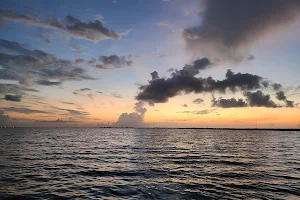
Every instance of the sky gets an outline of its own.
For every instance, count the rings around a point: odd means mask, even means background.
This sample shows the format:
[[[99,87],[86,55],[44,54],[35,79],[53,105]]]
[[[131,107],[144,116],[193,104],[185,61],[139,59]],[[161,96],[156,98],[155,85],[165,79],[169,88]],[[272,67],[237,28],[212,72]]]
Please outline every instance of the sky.
[[[209,0],[104,0],[100,1],[62,0],[41,1],[35,0],[18,1],[10,0],[0,0],[0,126],[30,126],[47,127],[73,126],[155,127],[224,127],[247,128],[300,128],[300,37],[300,1],[294,0]]]

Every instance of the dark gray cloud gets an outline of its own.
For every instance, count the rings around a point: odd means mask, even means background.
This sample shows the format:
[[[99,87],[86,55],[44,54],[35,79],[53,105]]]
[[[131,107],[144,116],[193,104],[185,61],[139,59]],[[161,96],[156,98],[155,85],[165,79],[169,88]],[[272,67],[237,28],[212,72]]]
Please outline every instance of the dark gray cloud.
[[[86,91],[90,91],[92,89],[88,88],[82,88],[78,90],[75,91],[85,92]]]
[[[160,103],[164,103],[168,101],[168,99],[174,97],[183,93],[188,93],[217,92],[224,93],[228,90],[235,92],[238,90],[245,91],[263,88],[265,87],[263,83],[263,78],[259,76],[246,73],[245,74],[239,73],[234,73],[230,70],[227,71],[225,80],[215,80],[211,77],[205,78],[195,77],[195,75],[199,74],[199,70],[207,68],[210,63],[207,58],[203,58],[202,61],[197,62],[198,64],[201,63],[201,65],[192,65],[186,66],[181,70],[172,73],[171,77],[166,79],[162,78],[152,80],[146,85],[142,85],[138,88],[142,91],[136,96],[136,100],[146,101],[151,104]]]
[[[300,1],[296,0],[231,0],[227,1],[219,0],[206,0],[200,7],[205,8],[200,14],[202,19],[200,25],[198,26],[185,29],[183,35],[186,42],[187,49],[194,53],[196,55],[207,56],[212,59],[216,56],[221,59],[228,59],[239,60],[244,59],[245,52],[254,44],[271,33],[279,27],[286,25],[294,20],[300,13]]]
[[[183,107],[188,107],[188,105],[186,104],[182,104]]]
[[[101,56],[99,57],[99,61],[101,61],[101,64],[99,64],[93,65],[97,68],[106,69],[110,69],[121,68],[128,67],[132,66],[133,62],[133,59],[132,61],[131,56],[122,56],[112,55],[110,56]]]
[[[282,89],[282,85],[278,83],[276,83],[272,84],[272,86],[273,90],[278,91]]]
[[[151,73],[150,72],[152,79],[153,80],[159,78],[158,73],[159,72],[155,71]]]
[[[206,58],[202,58],[202,59],[195,60],[192,65],[190,65],[186,64],[182,69],[183,70],[174,70],[176,71],[172,73],[172,75],[189,76],[193,77],[194,76],[198,74],[200,70],[204,70],[210,67],[211,65],[210,61]]]
[[[286,100],[285,99],[286,107],[294,107],[295,105],[294,106],[294,101]],[[297,103],[296,106],[298,105]]]
[[[282,107],[278,105],[271,100],[270,95],[266,94],[266,95],[260,90],[259,90],[255,92],[246,92],[243,94],[247,97],[247,101],[249,105],[249,106],[254,107],[266,107],[271,108]]]
[[[168,71],[166,72],[172,72],[176,70],[174,68],[170,68],[166,70]]]
[[[63,24],[59,19],[55,18],[50,18],[43,21],[38,20],[37,18],[33,18],[28,16],[14,13],[8,10],[0,10],[0,20],[11,21],[24,24],[46,28],[59,30],[67,32],[73,37],[76,38],[88,40],[95,42],[98,42],[102,40],[109,39],[119,39],[123,36],[128,34],[132,30],[129,30],[123,33],[119,33],[112,31],[105,27],[103,25],[101,21],[97,20],[93,22],[85,23],[74,17],[69,15],[65,18],[66,24]]]
[[[6,94],[8,93],[18,95],[22,95],[26,93],[27,92],[38,92],[40,91],[30,88],[20,85],[14,84],[10,84],[0,83],[0,94]]]
[[[74,17],[70,15],[66,17],[67,26],[66,24],[66,30],[74,36],[74,37],[82,39],[90,40],[96,42],[98,42],[105,39],[120,39],[122,34],[120,34],[110,30],[103,26],[102,22],[98,20],[96,20],[93,22],[85,23]]]
[[[286,98],[286,97],[283,91],[280,91],[276,93],[276,98],[279,100],[285,100]]]
[[[294,107],[294,101],[292,101],[288,100],[286,96],[283,91],[278,91],[276,94],[276,98],[281,101],[284,101],[286,103],[286,107]]]
[[[22,96],[20,95],[14,95],[8,94],[6,95],[5,95],[4,99],[9,101],[20,102],[21,102]]]
[[[144,117],[147,110],[144,106],[144,103],[140,101],[136,103],[135,102],[134,110],[135,108],[135,112],[129,113],[123,113],[119,116],[118,121],[113,124],[113,126],[122,127],[142,127],[145,125],[144,122]]]
[[[43,80],[39,80],[35,82],[37,83],[37,84],[45,86],[58,86],[62,84],[62,82],[56,81]]]
[[[88,73],[83,68],[75,67],[73,62],[65,60],[60,59],[56,56],[42,51],[36,50],[31,50],[16,42],[9,41],[0,39],[0,65],[3,66],[0,70],[0,79],[9,80],[17,80],[20,84],[28,86],[35,84],[46,85],[46,86],[55,84],[48,81],[49,79],[54,80],[57,82],[61,82],[75,80],[96,80],[93,78],[86,74]]]
[[[200,98],[196,98],[193,102],[195,104],[200,104],[204,102],[204,100]]]
[[[270,95],[266,94],[263,94],[261,90],[259,90],[255,92],[245,92],[244,95],[246,97],[246,101],[240,98],[241,99],[230,98],[232,99],[223,99],[221,96],[217,101],[213,96],[212,102],[212,106],[225,108],[240,107],[256,107],[279,108],[284,106],[282,106],[277,104],[273,101],[271,99]],[[276,93],[276,97],[277,99],[285,102],[286,103],[285,107],[294,107],[294,102],[292,101],[287,100],[286,96],[285,96],[284,92],[280,91]]]
[[[237,99],[233,98],[229,99],[223,99],[222,97],[217,100],[214,97],[212,100],[212,106],[215,107],[227,108],[238,107],[246,107],[248,106],[246,102],[242,99]]]

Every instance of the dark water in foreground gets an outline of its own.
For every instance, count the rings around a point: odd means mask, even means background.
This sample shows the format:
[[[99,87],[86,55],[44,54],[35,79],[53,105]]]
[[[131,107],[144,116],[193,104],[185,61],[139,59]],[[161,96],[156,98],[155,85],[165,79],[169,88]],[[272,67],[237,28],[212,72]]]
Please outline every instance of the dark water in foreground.
[[[7,199],[140,199],[293,199],[300,199],[300,132],[257,131],[187,130],[157,129],[97,129],[83,128],[75,129],[59,128],[55,129],[19,128],[17,129],[0,129],[0,199]]]

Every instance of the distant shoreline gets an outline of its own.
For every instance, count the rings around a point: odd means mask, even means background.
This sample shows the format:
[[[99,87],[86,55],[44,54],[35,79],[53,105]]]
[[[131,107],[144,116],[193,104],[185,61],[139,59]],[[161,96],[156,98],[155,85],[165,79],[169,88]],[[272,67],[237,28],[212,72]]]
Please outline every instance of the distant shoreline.
[[[146,128],[138,127],[0,127],[0,129],[9,129],[28,128],[92,128],[111,129],[184,129],[207,130],[249,130],[274,131],[300,131],[300,129],[295,129],[289,128],[283,129],[285,128],[177,128],[159,127],[154,127],[150,128],[144,127]]]

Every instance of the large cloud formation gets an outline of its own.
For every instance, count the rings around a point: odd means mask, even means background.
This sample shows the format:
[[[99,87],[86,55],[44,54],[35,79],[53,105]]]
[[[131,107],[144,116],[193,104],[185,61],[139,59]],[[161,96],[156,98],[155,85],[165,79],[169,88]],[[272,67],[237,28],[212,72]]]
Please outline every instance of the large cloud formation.
[[[87,75],[86,71],[82,68],[76,67],[75,63],[71,61],[61,59],[54,55],[38,50],[31,50],[24,47],[20,44],[16,42],[0,39],[0,65],[2,66],[0,75],[0,79],[9,80],[17,80],[20,84],[27,85],[37,84],[44,85],[60,85],[60,81],[61,82],[72,80],[81,80],[86,79],[93,80],[93,78]],[[52,80],[57,80],[55,82]]]
[[[123,113],[119,116],[118,121],[113,124],[114,126],[121,127],[143,127],[144,125],[144,116],[147,111],[148,110],[144,107],[144,103],[140,101],[136,103],[135,104],[135,108],[134,106],[135,112],[129,113]]]
[[[85,23],[74,17],[69,15],[65,17],[66,24],[63,24],[59,19],[55,18],[51,18],[41,21],[35,18],[25,15],[15,13],[9,10],[0,10],[0,21],[10,21],[19,23],[23,23],[28,25],[41,27],[46,28],[59,30],[67,32],[76,38],[88,40],[95,42],[98,42],[105,39],[120,39],[124,35],[126,35],[131,31],[129,30],[123,33],[119,33],[112,31],[105,27],[104,27],[102,21],[96,20],[93,22]]]
[[[47,86],[60,86],[64,82],[69,81],[96,80],[88,75],[86,70],[77,66],[75,62],[61,59],[54,55],[38,50],[31,50],[16,42],[0,39],[0,80],[7,80],[18,81],[20,85],[14,84],[0,84],[0,94],[9,95],[22,95],[28,92],[39,92],[31,87],[36,85]],[[21,101],[21,98],[10,98],[13,96],[6,96],[5,99],[12,101]]]
[[[136,96],[137,100],[145,101],[152,105],[156,103],[164,103],[168,101],[168,99],[174,97],[183,93],[188,93],[217,92],[224,93],[228,90],[235,92],[238,90],[245,91],[259,89],[267,87],[266,81],[260,76],[254,75],[247,73],[244,74],[240,73],[235,73],[230,70],[227,71],[225,80],[215,80],[211,77],[205,78],[199,77],[195,77],[199,72],[200,70],[205,69],[210,65],[210,61],[206,58],[203,58],[194,63],[194,65],[188,65],[184,66],[182,70],[176,71],[172,73],[170,78],[158,78],[150,80],[148,85],[142,85],[138,88],[142,91]]]
[[[205,9],[200,14],[202,19],[200,25],[195,27],[191,27],[184,30],[183,36],[186,42],[187,49],[191,51],[195,55],[207,56],[212,59],[216,58],[221,59],[228,59],[239,60],[244,59],[248,49],[255,43],[268,35],[279,27],[287,24],[300,15],[300,1],[296,0],[230,0],[226,1],[222,0],[205,0],[204,5]]]
[[[221,97],[217,100],[213,97],[212,102],[212,106],[215,107],[227,108],[240,107],[264,107],[271,108],[290,107],[294,107],[294,102],[289,100],[288,100],[283,91],[280,91],[276,93],[276,98],[281,101],[283,101],[287,104],[284,106],[275,103],[271,98],[269,94],[265,94],[260,90],[253,92],[246,92],[243,94],[246,98],[246,102],[243,98],[238,99],[234,98],[229,99],[225,99]],[[276,90],[276,87],[272,89]]]

